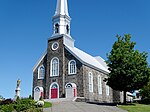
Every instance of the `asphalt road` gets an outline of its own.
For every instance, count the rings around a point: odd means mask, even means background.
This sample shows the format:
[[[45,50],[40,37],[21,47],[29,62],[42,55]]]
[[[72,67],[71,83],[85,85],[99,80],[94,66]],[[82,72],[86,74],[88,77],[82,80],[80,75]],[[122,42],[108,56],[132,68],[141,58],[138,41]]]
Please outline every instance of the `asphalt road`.
[[[91,104],[83,102],[78,102],[68,101],[65,101],[61,102],[53,102],[53,104],[52,108],[50,108],[44,109],[44,112],[128,112],[126,111],[121,109],[116,107],[117,106],[107,106],[101,105]]]

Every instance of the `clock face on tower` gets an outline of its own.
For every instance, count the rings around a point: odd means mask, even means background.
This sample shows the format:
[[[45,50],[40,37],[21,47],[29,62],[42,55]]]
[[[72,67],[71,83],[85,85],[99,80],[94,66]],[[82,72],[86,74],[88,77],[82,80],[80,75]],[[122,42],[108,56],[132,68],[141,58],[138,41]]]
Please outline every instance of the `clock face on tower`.
[[[52,50],[57,50],[59,46],[58,42],[54,42],[52,45]]]

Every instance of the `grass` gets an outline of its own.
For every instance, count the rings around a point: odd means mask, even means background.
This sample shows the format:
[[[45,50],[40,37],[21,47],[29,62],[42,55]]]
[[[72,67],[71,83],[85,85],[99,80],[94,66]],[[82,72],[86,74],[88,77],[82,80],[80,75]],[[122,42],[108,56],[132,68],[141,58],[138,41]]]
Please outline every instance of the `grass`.
[[[118,107],[128,111],[129,112],[150,112],[150,105],[138,104],[133,104],[129,105],[118,105]]]
[[[47,108],[52,107],[52,103],[48,102],[44,102],[44,104],[43,108]]]

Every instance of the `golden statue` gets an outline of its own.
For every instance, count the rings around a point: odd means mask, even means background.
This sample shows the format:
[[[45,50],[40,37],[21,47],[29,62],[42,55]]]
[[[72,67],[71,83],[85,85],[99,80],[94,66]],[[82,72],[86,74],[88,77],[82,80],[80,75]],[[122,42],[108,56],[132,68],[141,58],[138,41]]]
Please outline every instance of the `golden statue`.
[[[21,80],[19,78],[17,81],[17,87],[20,87]]]

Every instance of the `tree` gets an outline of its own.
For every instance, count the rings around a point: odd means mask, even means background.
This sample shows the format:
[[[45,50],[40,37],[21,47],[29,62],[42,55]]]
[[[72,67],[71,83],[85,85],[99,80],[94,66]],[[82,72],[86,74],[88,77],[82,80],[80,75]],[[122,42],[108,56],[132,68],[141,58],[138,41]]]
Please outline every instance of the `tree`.
[[[148,69],[147,54],[146,52],[141,53],[137,50],[134,50],[135,44],[136,44],[135,42],[131,42],[131,37],[128,33],[128,35],[124,35],[124,37],[122,37],[118,35],[116,36],[118,40],[114,43],[111,52],[107,56],[108,59],[107,62],[109,68],[110,74],[109,72],[108,77],[106,80],[108,85],[115,90],[120,91],[124,91],[124,102],[126,105],[126,92],[129,91],[137,90],[143,87],[148,81],[150,73]]]
[[[146,98],[150,99],[150,80],[147,85],[146,85],[141,89],[140,90],[140,94],[142,97],[142,99],[148,99]]]
[[[0,95],[0,100],[3,100],[4,99],[2,95]]]

